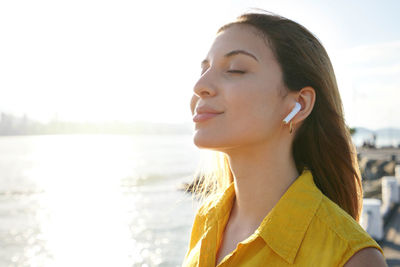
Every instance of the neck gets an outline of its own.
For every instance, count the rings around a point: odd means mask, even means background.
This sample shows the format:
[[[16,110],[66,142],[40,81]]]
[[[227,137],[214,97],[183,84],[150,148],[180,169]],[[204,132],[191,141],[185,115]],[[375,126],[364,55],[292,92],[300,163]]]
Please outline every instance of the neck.
[[[245,150],[235,151],[231,151],[227,153],[234,179],[236,197],[232,208],[231,217],[233,220],[238,222],[242,225],[256,229],[263,219],[271,210],[299,175],[291,151],[291,144],[286,146],[270,144],[261,145],[258,143],[256,147],[247,146]]]

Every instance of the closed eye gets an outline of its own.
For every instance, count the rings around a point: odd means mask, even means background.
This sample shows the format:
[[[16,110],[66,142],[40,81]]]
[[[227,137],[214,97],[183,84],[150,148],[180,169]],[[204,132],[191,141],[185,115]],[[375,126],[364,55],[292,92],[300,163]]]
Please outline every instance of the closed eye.
[[[246,71],[236,70],[228,70],[227,72],[231,73],[244,74],[245,72]]]

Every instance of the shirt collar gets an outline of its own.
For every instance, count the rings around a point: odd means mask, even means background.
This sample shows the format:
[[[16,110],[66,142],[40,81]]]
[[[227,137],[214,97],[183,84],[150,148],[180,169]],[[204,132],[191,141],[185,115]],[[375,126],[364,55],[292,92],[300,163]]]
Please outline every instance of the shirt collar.
[[[246,243],[250,242],[259,236],[267,243],[272,250],[289,263],[292,264],[309,225],[322,199],[322,193],[315,184],[313,178],[311,171],[305,168],[299,177],[293,182],[274,207],[263,220],[258,228],[252,236],[241,243]],[[214,219],[219,220],[223,218],[231,208],[235,194],[234,183],[231,183],[222,195],[215,205]]]

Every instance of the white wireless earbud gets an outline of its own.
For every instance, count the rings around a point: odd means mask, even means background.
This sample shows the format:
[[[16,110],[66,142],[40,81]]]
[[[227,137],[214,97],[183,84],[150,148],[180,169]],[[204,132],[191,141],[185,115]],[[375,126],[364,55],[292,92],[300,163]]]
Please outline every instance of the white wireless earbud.
[[[295,106],[292,110],[283,121],[285,124],[289,123],[292,118],[300,111],[301,107],[300,103],[296,102]]]

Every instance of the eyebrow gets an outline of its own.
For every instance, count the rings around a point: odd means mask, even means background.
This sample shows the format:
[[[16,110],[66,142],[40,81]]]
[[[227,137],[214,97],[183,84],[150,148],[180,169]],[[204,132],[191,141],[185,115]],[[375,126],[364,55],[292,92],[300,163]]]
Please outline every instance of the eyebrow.
[[[228,58],[236,55],[241,54],[248,56],[252,58],[258,62],[260,61],[252,54],[244,50],[233,50],[224,55],[224,58]],[[207,63],[209,62],[207,61],[209,60],[205,59],[201,62],[201,66],[202,66]]]

